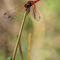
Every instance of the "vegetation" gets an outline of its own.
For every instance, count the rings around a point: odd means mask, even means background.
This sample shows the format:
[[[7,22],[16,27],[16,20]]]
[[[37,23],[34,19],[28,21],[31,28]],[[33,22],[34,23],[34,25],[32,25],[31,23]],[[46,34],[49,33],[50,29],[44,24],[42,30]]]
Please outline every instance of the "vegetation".
[[[40,2],[36,3],[36,5],[41,17],[40,21],[38,22],[34,20],[31,13],[32,13],[32,12],[29,14],[28,15],[25,22],[21,38],[21,43],[23,54],[23,59],[26,60],[27,60],[27,53],[28,47],[27,49],[28,45],[28,35],[30,31],[32,33],[32,37],[31,52],[31,60],[60,60],[60,0],[41,0]],[[23,0],[25,1],[21,0],[10,0],[10,2],[6,1],[7,2],[1,1],[0,2],[0,8],[1,6],[0,15],[0,58],[1,58],[0,60],[8,60],[6,59],[10,60],[11,58],[9,57],[12,57],[13,53],[15,47],[18,34],[18,32],[22,22],[24,12],[23,8],[21,12],[20,11],[16,14],[11,17],[10,19],[6,19],[7,15],[3,20],[3,17],[1,17],[4,12],[9,10],[11,8],[16,6],[16,2],[18,2],[18,5],[20,2],[20,4],[27,1]],[[17,51],[16,60],[21,60],[21,56],[20,55],[19,50]],[[11,3],[10,4],[10,5],[7,4]]]

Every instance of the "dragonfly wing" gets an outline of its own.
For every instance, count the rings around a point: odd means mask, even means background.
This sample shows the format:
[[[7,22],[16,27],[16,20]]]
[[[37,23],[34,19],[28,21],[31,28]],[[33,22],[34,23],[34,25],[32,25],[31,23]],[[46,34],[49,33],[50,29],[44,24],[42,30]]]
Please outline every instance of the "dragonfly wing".
[[[36,20],[36,12],[35,5],[33,5],[33,15]]]
[[[32,5],[33,13],[34,19],[38,21],[40,20],[40,15],[36,7],[35,2],[33,6]]]
[[[21,12],[24,8],[24,4],[25,3],[21,4],[10,10],[4,13],[3,17],[6,18],[10,18],[11,16],[15,16],[16,15],[20,13],[18,12]]]

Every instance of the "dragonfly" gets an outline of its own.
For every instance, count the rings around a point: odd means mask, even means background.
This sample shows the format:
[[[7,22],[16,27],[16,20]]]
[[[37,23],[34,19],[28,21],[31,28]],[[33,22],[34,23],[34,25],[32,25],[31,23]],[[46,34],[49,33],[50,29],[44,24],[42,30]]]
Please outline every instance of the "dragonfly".
[[[12,9],[11,10],[4,13],[4,17],[5,15],[9,14],[9,12],[10,12],[10,15],[8,15],[8,17],[7,18],[9,19],[10,18],[14,15],[16,14],[17,11],[20,11],[21,12],[21,10],[25,8],[25,9],[29,9],[28,11],[28,14],[30,12],[30,8],[32,7],[32,10],[33,10],[33,16],[35,20],[39,21],[40,20],[40,15],[36,6],[35,3],[36,3],[41,0],[35,0],[35,1],[27,1],[26,3],[23,3],[23,5],[21,6],[21,5],[17,6],[16,8]],[[15,10],[17,9],[17,11],[14,11]],[[19,8],[18,10],[17,8]],[[12,11],[14,11],[13,13]],[[22,7],[22,6],[24,6]],[[21,9],[20,8],[21,8]],[[18,14],[18,13],[17,13]]]

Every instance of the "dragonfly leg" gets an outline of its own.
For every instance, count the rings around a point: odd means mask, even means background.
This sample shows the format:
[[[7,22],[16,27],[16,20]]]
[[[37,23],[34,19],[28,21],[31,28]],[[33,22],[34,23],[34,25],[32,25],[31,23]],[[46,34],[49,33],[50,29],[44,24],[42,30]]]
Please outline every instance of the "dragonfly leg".
[[[27,16],[30,12],[30,7],[26,9],[27,11]]]

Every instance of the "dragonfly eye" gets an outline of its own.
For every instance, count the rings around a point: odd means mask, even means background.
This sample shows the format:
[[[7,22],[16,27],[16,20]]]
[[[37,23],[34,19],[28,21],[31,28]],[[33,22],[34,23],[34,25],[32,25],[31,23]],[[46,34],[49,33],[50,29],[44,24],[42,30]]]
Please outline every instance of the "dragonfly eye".
[[[25,4],[24,7],[27,8],[27,4]]]

